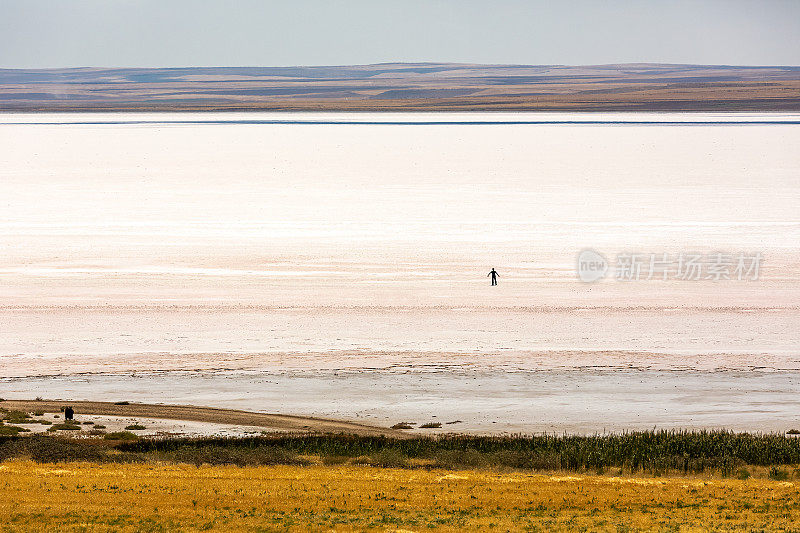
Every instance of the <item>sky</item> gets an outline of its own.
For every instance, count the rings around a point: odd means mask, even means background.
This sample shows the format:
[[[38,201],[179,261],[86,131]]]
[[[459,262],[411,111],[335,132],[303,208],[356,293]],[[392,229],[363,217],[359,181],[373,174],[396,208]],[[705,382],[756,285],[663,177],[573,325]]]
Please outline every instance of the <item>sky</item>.
[[[578,65],[641,62],[750,65],[800,65],[800,0],[484,0],[83,0],[0,0],[0,68],[242,66],[340,65],[391,62],[450,62],[510,64],[563,64]]]

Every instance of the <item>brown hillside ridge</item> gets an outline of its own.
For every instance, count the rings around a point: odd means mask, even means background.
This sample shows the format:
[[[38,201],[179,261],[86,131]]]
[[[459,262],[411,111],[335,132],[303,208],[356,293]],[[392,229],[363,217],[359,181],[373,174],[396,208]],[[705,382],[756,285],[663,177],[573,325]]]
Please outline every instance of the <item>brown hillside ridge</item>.
[[[29,412],[40,411],[48,413],[59,413],[64,406],[72,406],[77,418],[81,415],[100,415],[151,418],[261,427],[270,430],[295,431],[303,433],[343,433],[367,436],[385,436],[403,438],[409,436],[401,431],[358,423],[311,417],[262,413],[197,406],[101,402],[83,401],[21,400],[5,400],[0,403],[1,408]]]
[[[499,65],[416,63],[385,64],[324,67],[217,67],[113,69],[85,68],[32,70],[0,69],[0,111],[400,111],[800,111],[800,66],[737,66],[642,64],[575,66],[553,65]]]

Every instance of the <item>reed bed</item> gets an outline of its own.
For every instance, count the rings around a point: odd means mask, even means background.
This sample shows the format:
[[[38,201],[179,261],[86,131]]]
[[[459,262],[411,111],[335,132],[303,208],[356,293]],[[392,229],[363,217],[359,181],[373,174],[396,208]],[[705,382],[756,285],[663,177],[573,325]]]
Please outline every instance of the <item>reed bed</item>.
[[[403,439],[338,435],[243,438],[237,439],[196,439],[144,440],[120,446],[121,450],[138,453],[157,452],[186,454],[190,451],[237,450],[246,455],[249,450],[280,450],[304,456],[335,456],[356,459],[363,457],[382,458],[393,466],[402,466],[403,460],[428,460],[438,467],[452,467],[501,466],[526,470],[600,471],[613,467],[632,472],[664,473],[671,471],[698,473],[708,470],[720,470],[725,476],[743,465],[766,466],[800,464],[800,439],[777,434],[752,434],[721,431],[648,431],[617,434],[586,436],[553,435],[535,436],[514,435],[504,436],[482,436],[452,435]]]
[[[723,476],[745,476],[749,466],[775,470],[775,476],[793,476],[800,461],[800,439],[778,434],[753,434],[718,431],[648,431],[630,433],[588,436],[548,435],[470,436],[464,435],[422,436],[405,439],[343,435],[276,435],[242,438],[199,438],[143,439],[120,441],[107,438],[100,443],[87,439],[33,436],[0,438],[0,459],[25,458],[46,462],[80,460],[103,462],[164,462],[196,464],[227,464],[245,466],[281,464],[292,465],[317,464],[364,464],[383,467],[460,469],[477,468],[537,471],[562,471],[603,473],[611,469],[618,473],[646,473],[651,475],[717,473]]]

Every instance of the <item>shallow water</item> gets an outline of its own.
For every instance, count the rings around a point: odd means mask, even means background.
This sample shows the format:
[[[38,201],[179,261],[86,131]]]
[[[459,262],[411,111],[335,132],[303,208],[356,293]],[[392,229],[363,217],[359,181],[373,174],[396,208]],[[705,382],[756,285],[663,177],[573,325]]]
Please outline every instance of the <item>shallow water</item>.
[[[632,430],[710,428],[757,432],[783,432],[799,426],[797,392],[800,382],[799,372],[764,373],[757,371],[734,372],[660,371],[621,369],[610,371],[590,369],[519,372],[441,368],[427,368],[420,372],[397,368],[392,371],[212,372],[174,372],[17,379],[1,383],[6,397],[31,398],[38,394],[52,399],[95,399],[201,405],[353,420],[387,427],[401,421],[417,423],[442,422],[442,431],[481,433],[512,432],[564,432],[586,434]]]

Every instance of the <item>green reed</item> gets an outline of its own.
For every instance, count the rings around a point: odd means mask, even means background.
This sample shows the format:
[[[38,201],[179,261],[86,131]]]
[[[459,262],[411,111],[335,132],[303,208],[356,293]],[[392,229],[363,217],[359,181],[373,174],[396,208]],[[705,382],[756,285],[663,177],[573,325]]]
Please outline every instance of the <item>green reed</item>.
[[[719,431],[647,431],[587,436],[543,435],[471,436],[467,435],[413,436],[406,438],[372,437],[348,435],[271,435],[241,438],[194,438],[140,439],[128,442],[109,442],[103,447],[62,438],[33,436],[0,438],[0,459],[23,456],[39,460],[149,461],[153,460],[201,464],[307,464],[309,456],[319,456],[324,464],[361,463],[379,466],[404,466],[454,468],[499,468],[529,470],[560,470],[602,472],[614,468],[627,472],[647,472],[652,474],[717,472],[731,476],[746,466],[769,467],[800,464],[800,439],[777,434],[754,434]]]

